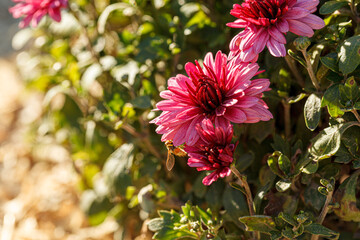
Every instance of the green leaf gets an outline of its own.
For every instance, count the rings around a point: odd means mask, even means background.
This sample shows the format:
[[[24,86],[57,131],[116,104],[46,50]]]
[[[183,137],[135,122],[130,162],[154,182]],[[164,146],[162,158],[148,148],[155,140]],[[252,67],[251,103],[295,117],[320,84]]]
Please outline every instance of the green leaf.
[[[339,68],[343,74],[348,74],[354,71],[360,63],[360,36],[354,36],[345,40],[343,44],[341,45],[339,55],[340,58],[339,63]]]
[[[239,218],[239,221],[245,224],[246,226],[246,230],[249,231],[258,231],[264,233],[271,234],[269,233],[273,231],[277,231],[277,229],[275,227],[276,225],[274,221],[271,217],[267,216],[260,215],[256,215],[254,216],[247,216]]]
[[[293,226],[297,226],[298,224],[296,220],[291,216],[288,214],[282,212],[280,213],[279,213],[278,217],[282,219],[286,222]]]
[[[259,144],[263,142],[274,130],[274,126],[275,122],[274,120],[269,120],[271,121],[264,121],[249,125],[249,131],[251,138],[255,139]]]
[[[198,175],[193,185],[193,191],[195,196],[199,198],[203,198],[205,195],[207,191],[207,186],[205,186],[202,182],[203,178],[206,176],[205,172],[202,172],[202,173]]]
[[[341,136],[349,127],[356,126],[360,126],[359,122],[347,122],[349,123],[334,125],[327,128],[326,128],[322,131],[314,138],[310,141],[313,143],[309,150],[310,153],[316,158],[315,161],[316,161],[328,158],[332,156],[339,150],[341,142]]]
[[[271,234],[270,238],[272,240],[277,240],[281,239],[282,235],[281,232],[277,231],[273,231],[269,233]]]
[[[154,218],[156,219],[151,219],[147,224],[148,227],[150,231],[155,232],[160,231],[164,226],[164,220],[161,218]]]
[[[279,167],[282,171],[284,173],[288,176],[291,174],[291,163],[288,157],[282,154],[279,156],[278,163]]]
[[[311,161],[310,163],[305,166],[302,170],[302,172],[306,173],[307,174],[313,174],[317,172],[319,165],[320,164],[316,161]]]
[[[294,233],[290,228],[286,227],[286,228],[282,230],[282,236],[288,239],[294,239],[295,235]]]
[[[320,60],[324,66],[325,66],[334,72],[338,73],[339,72],[338,59],[338,54],[334,52],[332,53],[330,53],[325,56],[320,58]]]
[[[232,218],[234,222],[238,221],[239,217],[250,214],[247,207],[247,203],[243,193],[232,188],[227,187],[223,195],[223,205],[228,215]]]
[[[347,1],[327,1],[329,2],[325,2],[321,7],[319,11],[321,13],[319,14],[327,15],[325,14],[330,14],[339,9],[349,4],[349,2]]]
[[[315,210],[320,211],[323,206],[325,202],[326,198],[325,196],[319,193],[317,184],[311,183],[305,190],[303,195],[305,200],[305,204],[312,206]]]
[[[276,183],[276,187],[277,191],[282,192],[286,191],[287,190],[291,187],[291,181],[289,180],[280,180]]]
[[[321,101],[320,97],[315,94],[311,94],[308,98],[305,104],[304,109],[304,113],[305,121],[307,128],[311,130],[311,131],[315,130],[318,125],[320,121],[321,113]]]
[[[341,99],[340,93],[340,89],[339,84],[334,84],[326,90],[322,99],[321,106],[322,107],[323,107],[327,106],[330,116],[335,118],[340,117],[345,113],[341,110],[340,98]]]
[[[254,161],[255,157],[255,154],[253,152],[249,152],[241,155],[236,162],[236,168],[241,172],[245,171]]]
[[[116,195],[121,194],[119,195],[125,196],[127,187],[131,185],[130,169],[132,165],[134,156],[133,153],[134,148],[133,144],[124,144],[110,155],[106,161],[102,173],[105,178],[105,182],[109,188],[113,190],[113,194]]]
[[[205,211],[199,207],[197,206],[196,205],[196,209],[199,214],[202,221],[206,224],[210,221],[212,220],[212,214],[210,210],[208,208],[209,212]]]
[[[334,197],[335,201],[336,201],[340,204],[340,208],[334,209],[335,214],[345,221],[351,221],[360,222],[360,210],[357,205],[356,188],[357,190],[358,182],[358,178],[360,174],[359,170],[349,177],[341,184],[336,192],[335,191]]]
[[[324,236],[325,237],[329,239],[338,239],[340,235],[340,234],[319,224],[317,223],[313,223],[304,227],[304,231],[311,234],[316,235]]]
[[[353,168],[355,169],[359,169],[360,167],[360,160],[355,160],[351,163],[353,164]]]
[[[348,99],[354,101],[352,102],[356,102],[359,97],[359,88],[354,77],[354,76],[351,77],[346,80],[346,81],[343,89],[344,93],[347,98]]]
[[[291,104],[296,103],[300,101],[308,95],[304,93],[302,93],[294,97],[290,98],[289,97],[288,103]]]
[[[341,129],[342,125],[335,125],[330,127],[326,128],[318,134],[315,138],[311,140],[313,144],[312,145],[309,151],[315,157],[315,161],[316,161],[328,158],[332,156],[336,153],[340,146],[341,140],[340,127]]]
[[[282,152],[276,151],[272,154],[272,155],[268,157],[267,161],[268,165],[272,171],[274,173],[280,177],[282,178],[286,177],[284,173],[280,170],[278,163],[279,157],[284,154],[280,153]]]
[[[306,68],[307,68],[307,66],[305,60],[301,57],[299,56],[290,49],[288,49],[288,52],[289,56],[290,56],[295,60],[299,62],[300,64]]]

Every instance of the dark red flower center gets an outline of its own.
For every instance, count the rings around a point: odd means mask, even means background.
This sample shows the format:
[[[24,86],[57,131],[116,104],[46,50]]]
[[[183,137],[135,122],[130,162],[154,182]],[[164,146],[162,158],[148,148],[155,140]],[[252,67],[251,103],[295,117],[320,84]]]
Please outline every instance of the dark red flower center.
[[[275,24],[281,16],[283,16],[288,10],[288,0],[248,0],[240,5],[236,5],[232,11],[231,9],[231,14],[236,17],[247,21],[257,25],[266,27]]]
[[[222,102],[222,92],[220,87],[218,83],[212,79],[204,75],[203,77],[198,80],[198,84],[196,87],[196,97],[200,105],[203,109],[206,112],[210,113],[214,111]]]
[[[219,145],[207,146],[202,145],[201,147],[204,155],[206,159],[202,159],[205,160],[211,164],[212,169],[218,169],[223,167],[227,167],[232,163],[228,161],[225,161],[221,158],[225,155],[228,155],[228,158],[233,158],[233,153],[235,148],[235,144],[228,144],[230,145],[223,146]],[[224,155],[220,158],[220,153]]]
[[[204,153],[207,158],[207,160],[210,164],[211,162],[212,167],[217,169],[223,166],[224,164],[224,162],[219,159],[219,155],[223,150],[223,148],[217,147],[219,146],[211,148],[204,146]]]
[[[205,114],[209,115],[213,114],[217,107],[221,105],[224,99],[224,95],[225,81],[224,83],[225,75],[219,82],[213,70],[208,67],[204,64],[204,66],[210,74],[212,77],[206,76],[197,61],[196,63],[197,69],[200,71],[196,72],[192,72],[190,77],[195,87],[195,89],[188,85],[190,97],[195,104],[202,108]]]

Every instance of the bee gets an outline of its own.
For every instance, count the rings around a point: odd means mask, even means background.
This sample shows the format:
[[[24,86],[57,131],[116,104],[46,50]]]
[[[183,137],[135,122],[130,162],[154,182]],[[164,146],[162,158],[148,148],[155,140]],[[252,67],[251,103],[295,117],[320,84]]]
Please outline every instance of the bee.
[[[179,147],[175,147],[173,144],[172,140],[167,140],[165,143],[166,148],[167,146],[168,151],[166,163],[166,167],[168,171],[171,171],[175,164],[175,156],[182,157],[188,156],[187,155],[187,154],[183,149]]]

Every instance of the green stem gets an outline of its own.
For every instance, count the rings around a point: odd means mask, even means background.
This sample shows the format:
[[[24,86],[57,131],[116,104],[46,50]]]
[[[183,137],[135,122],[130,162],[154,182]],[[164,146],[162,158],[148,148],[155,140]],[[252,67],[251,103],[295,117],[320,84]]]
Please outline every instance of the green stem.
[[[359,123],[360,121],[360,116],[357,111],[358,110],[353,109],[351,112],[353,113],[358,121]]]
[[[318,81],[314,72],[312,65],[311,66],[310,56],[307,54],[306,49],[300,51],[302,52],[306,62],[307,66],[307,70],[309,74],[311,80],[316,89],[319,90],[320,88],[319,83],[318,85]]]
[[[302,77],[297,67],[296,66],[295,61],[288,55],[286,55],[285,58],[284,58],[287,64],[296,80],[299,85],[303,88],[305,87],[304,79]]]
[[[240,185],[244,188],[248,206],[250,215],[253,216],[255,215],[255,206],[253,202],[252,194],[246,178],[246,176],[242,175],[235,167],[233,164],[230,168],[231,170],[234,174],[239,179],[240,183]],[[260,239],[260,233],[256,231],[255,233],[254,231],[254,238],[255,240]]]
[[[332,199],[333,193],[333,191],[332,191],[330,192],[329,192],[326,198],[326,200],[322,210],[317,220],[318,225],[319,224],[322,224],[327,214],[329,209],[329,205]],[[319,239],[319,235],[312,235],[311,240],[317,240]]]

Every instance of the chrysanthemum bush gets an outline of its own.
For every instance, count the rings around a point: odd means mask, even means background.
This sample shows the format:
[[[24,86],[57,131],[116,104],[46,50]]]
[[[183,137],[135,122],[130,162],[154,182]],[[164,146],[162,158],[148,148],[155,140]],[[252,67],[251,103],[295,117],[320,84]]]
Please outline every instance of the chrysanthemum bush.
[[[279,0],[207,1],[126,0],[122,1],[54,0],[17,0],[9,10],[20,22],[20,27],[31,26],[20,31],[14,39],[14,45],[19,51],[17,61],[21,72],[29,87],[44,93],[44,116],[34,126],[34,147],[48,143],[48,136],[52,135],[71,151],[75,169],[79,174],[79,188],[82,195],[81,205],[89,217],[89,223],[93,225],[101,224],[108,217],[116,218],[120,224],[117,235],[122,239],[333,239],[355,239],[360,233],[359,177],[360,173],[360,94],[358,84],[359,79],[360,49],[358,1]],[[165,168],[169,153],[175,155],[175,167],[170,172]],[[176,156],[179,151],[188,153],[186,157]]]

